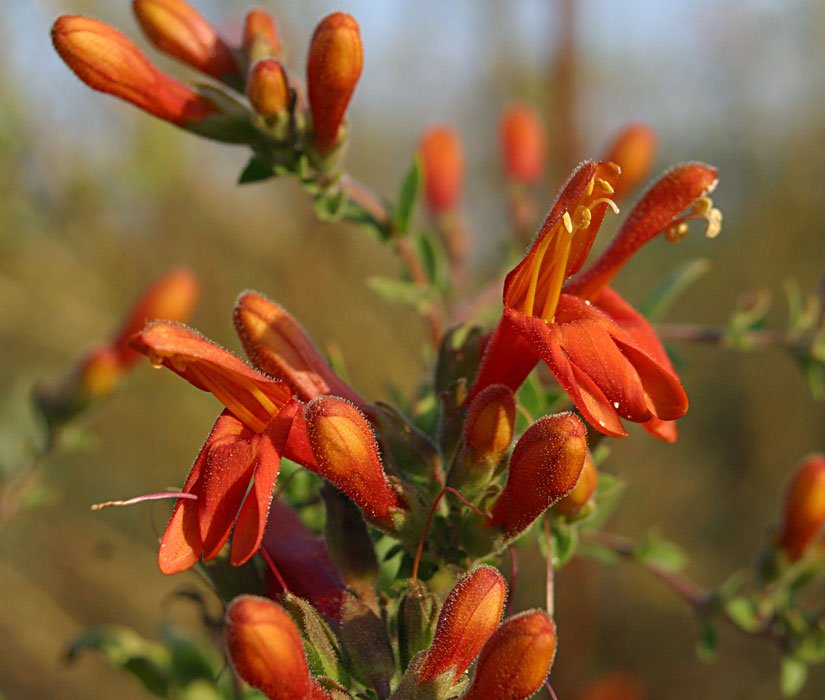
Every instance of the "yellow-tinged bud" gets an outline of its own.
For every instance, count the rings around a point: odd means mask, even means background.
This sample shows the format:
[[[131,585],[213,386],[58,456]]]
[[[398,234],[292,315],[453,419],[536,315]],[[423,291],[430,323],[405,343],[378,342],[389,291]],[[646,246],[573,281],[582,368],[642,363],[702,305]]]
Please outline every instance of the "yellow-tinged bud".
[[[657,136],[653,128],[648,125],[640,123],[635,123],[626,126],[616,137],[602,160],[616,163],[621,169],[621,174],[612,197],[614,201],[619,201],[640,185],[649,177],[655,159],[657,147]]]
[[[308,96],[312,118],[312,136],[315,147],[322,153],[330,151],[339,144],[338,131],[362,70],[363,52],[359,28],[355,19],[347,14],[338,12],[325,17],[316,28],[310,44],[307,67],[307,82]]]
[[[506,620],[488,640],[481,652],[473,680],[462,700],[523,700],[529,697],[541,687],[552,664],[556,648],[555,625],[544,611],[529,611]]]
[[[229,655],[239,676],[272,700],[320,699],[328,697],[310,675],[300,632],[290,617],[281,607],[269,600],[252,596],[242,596],[235,599],[227,609],[225,619],[225,639]]]
[[[92,400],[105,397],[114,390],[123,373],[122,366],[117,350],[110,346],[106,345],[93,350],[85,359],[80,367],[78,389],[84,400]]]
[[[407,510],[404,502],[389,482],[384,472],[374,435],[367,420],[360,410],[346,400],[331,396],[321,396],[310,402],[304,413],[310,445],[318,466],[318,473],[337,487],[364,510],[365,514],[376,523],[388,527],[393,527],[393,510]]]
[[[161,51],[183,62],[212,77],[227,82],[240,77],[240,72],[230,47],[218,34],[214,27],[190,5],[182,0],[133,0],[133,11],[147,38]]]
[[[433,640],[423,664],[418,673],[418,683],[422,684],[432,680],[449,670],[453,670],[453,682],[457,682],[478,654],[484,644],[500,623],[507,592],[505,579],[497,570],[489,566],[481,566],[465,576],[451,590],[441,610]]]
[[[508,449],[513,436],[515,421],[515,401],[512,390],[505,385],[497,384],[486,388],[471,402],[465,423],[464,440],[466,445],[477,453],[501,455]]]
[[[219,112],[214,104],[191,89],[155,67],[126,36],[102,22],[86,17],[63,15],[55,23],[52,30],[52,40],[57,52],[77,77],[95,90],[116,96],[153,115],[182,127],[198,123]]]
[[[559,500],[573,489],[582,470],[587,452],[586,431],[581,421],[571,413],[563,413],[540,419],[523,434],[516,445],[510,460],[508,478],[504,489],[494,504],[488,525],[500,528],[507,539],[514,537],[522,532],[551,505]]]
[[[499,124],[499,135],[500,147],[507,175],[512,179],[530,185],[540,180],[544,170],[546,150],[546,138],[540,117],[533,106],[526,103],[514,103],[503,112]]]
[[[182,322],[188,321],[195,308],[200,292],[198,281],[193,272],[185,268],[176,268],[159,278],[142,293],[125,317],[122,327],[117,334],[113,343],[123,366],[128,368],[141,358],[140,354],[131,348],[128,344],[129,339],[152,321],[159,320]]]
[[[271,15],[264,9],[252,9],[246,16],[243,30],[242,47],[251,63],[264,57],[278,57],[281,53],[281,49],[277,26]]]
[[[457,208],[463,190],[465,170],[464,156],[460,137],[454,129],[445,125],[434,125],[421,134],[419,142],[419,149],[424,175],[426,203],[431,212],[436,214]]]
[[[578,481],[572,491],[554,505],[554,511],[571,518],[579,514],[589,502],[597,487],[598,474],[589,450],[586,455],[583,467]]]
[[[264,58],[256,62],[250,69],[248,79],[246,91],[250,102],[255,111],[265,117],[270,117],[285,113],[289,105],[290,94],[286,72],[279,60],[272,58]]]
[[[824,536],[825,520],[825,455],[817,453],[808,456],[797,465],[786,487],[781,528],[778,541],[780,546],[791,560],[799,559],[817,538]]]

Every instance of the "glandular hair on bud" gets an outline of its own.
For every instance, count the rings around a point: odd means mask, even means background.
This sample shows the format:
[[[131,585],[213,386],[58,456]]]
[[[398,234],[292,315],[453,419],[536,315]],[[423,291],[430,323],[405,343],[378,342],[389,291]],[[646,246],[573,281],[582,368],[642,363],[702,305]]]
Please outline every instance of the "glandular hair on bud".
[[[543,418],[532,425],[520,438],[511,456],[507,481],[504,489],[494,504],[488,525],[500,528],[505,537],[509,539],[521,533],[550,506],[559,500],[572,490],[579,478],[587,452],[586,431],[580,420],[571,413],[563,413]]]

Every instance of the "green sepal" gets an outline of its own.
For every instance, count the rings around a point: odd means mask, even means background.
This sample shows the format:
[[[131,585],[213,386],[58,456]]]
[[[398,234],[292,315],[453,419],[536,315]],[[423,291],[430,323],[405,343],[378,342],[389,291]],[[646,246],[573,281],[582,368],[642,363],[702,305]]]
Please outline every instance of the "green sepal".
[[[481,358],[481,351],[483,336],[481,329],[471,326],[457,326],[447,331],[439,348],[434,374],[434,391],[438,394],[447,391],[456,381],[463,379],[469,387],[477,372]]]
[[[420,652],[428,648],[431,644],[440,609],[439,599],[427,590],[426,586],[418,580],[407,579],[407,590],[400,602],[397,619],[397,633],[400,665],[402,670],[406,669],[413,658]]]
[[[309,666],[313,675],[320,675],[327,676],[345,683],[349,682],[349,675],[342,661],[343,655],[336,637],[326,622],[317,611],[309,602],[290,593],[285,593],[282,597],[282,604],[295,622],[302,636]]]
[[[352,595],[346,595],[341,610],[338,635],[352,675],[361,682],[374,688],[380,697],[387,697],[389,693],[390,683],[395,671],[395,661],[391,642],[384,622],[362,601]]]
[[[271,164],[257,156],[253,155],[248,161],[240,175],[238,181],[238,185],[260,182],[277,176]]]

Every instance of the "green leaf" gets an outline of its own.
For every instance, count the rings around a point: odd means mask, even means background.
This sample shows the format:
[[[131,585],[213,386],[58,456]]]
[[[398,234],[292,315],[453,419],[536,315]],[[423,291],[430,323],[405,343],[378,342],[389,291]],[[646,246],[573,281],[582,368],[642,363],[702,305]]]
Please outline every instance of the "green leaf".
[[[381,298],[390,302],[412,307],[423,314],[432,302],[432,291],[418,286],[411,282],[391,278],[379,277],[371,277],[367,279],[367,286]]]
[[[706,259],[701,258],[685,262],[678,266],[659,283],[639,307],[642,314],[651,321],[657,321],[664,317],[678,299],[692,284],[709,271],[711,263]]]
[[[169,651],[161,645],[146,640],[130,628],[113,625],[104,625],[88,629],[72,643],[66,654],[66,661],[73,662],[80,652],[87,649],[98,651],[112,664],[127,671],[139,679],[147,690],[157,696],[165,698],[169,697],[171,681],[171,660]]]
[[[430,283],[442,292],[446,291],[449,284],[449,278],[447,256],[443,245],[434,232],[430,230],[423,230],[412,238],[412,242],[425,269]]]
[[[743,596],[731,598],[725,605],[725,609],[729,617],[743,630],[747,632],[754,632],[760,628],[761,624],[758,618],[758,613],[753,600]]]
[[[699,630],[699,636],[696,647],[697,654],[701,660],[708,663],[715,660],[718,638],[718,631],[713,621],[709,618],[704,618],[701,623]]]
[[[225,700],[226,696],[215,687],[214,683],[203,680],[196,680],[189,684],[179,693],[175,695],[176,700]]]
[[[401,184],[398,195],[398,200],[393,212],[393,220],[395,229],[398,234],[404,235],[409,232],[417,202],[420,196],[423,179],[423,172],[420,157],[416,155]]]
[[[180,685],[185,686],[198,679],[214,682],[219,670],[207,650],[193,640],[180,634],[168,626],[162,629],[161,638],[171,655],[171,666],[175,679]]]
[[[825,365],[820,361],[811,357],[801,356],[797,358],[801,370],[807,382],[812,395],[816,401],[821,401],[825,400]]]
[[[257,156],[252,156],[245,166],[238,179],[238,184],[248,184],[262,181],[276,176],[272,166]]]
[[[680,571],[686,563],[687,556],[684,550],[676,544],[663,539],[651,531],[634,551],[634,557],[642,563],[653,564],[671,571]]]
[[[803,687],[807,679],[808,671],[807,665],[803,662],[791,656],[786,656],[781,659],[780,678],[780,685],[782,693],[785,697],[791,697],[797,694]]]
[[[551,525],[552,561],[554,568],[561,568],[575,554],[578,544],[578,531],[576,527],[566,525],[559,521],[555,521]],[[539,541],[544,541],[543,536]]]

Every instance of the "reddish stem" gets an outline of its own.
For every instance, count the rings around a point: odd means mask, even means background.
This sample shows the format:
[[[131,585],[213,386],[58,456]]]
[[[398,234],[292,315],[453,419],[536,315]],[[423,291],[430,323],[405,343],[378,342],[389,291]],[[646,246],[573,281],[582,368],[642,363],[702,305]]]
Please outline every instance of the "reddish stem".
[[[260,548],[258,551],[265,560],[274,576],[285,592],[289,592],[289,588],[271,557],[265,548]]]

